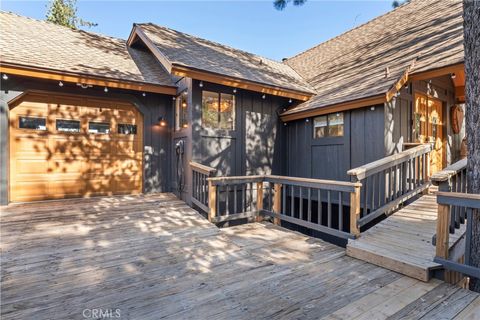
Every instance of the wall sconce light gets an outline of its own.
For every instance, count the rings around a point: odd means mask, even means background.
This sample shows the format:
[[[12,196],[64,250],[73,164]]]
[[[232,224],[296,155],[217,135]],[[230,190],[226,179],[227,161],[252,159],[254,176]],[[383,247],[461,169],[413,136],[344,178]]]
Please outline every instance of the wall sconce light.
[[[3,74],[2,77],[3,80],[8,80],[8,75],[7,74]]]
[[[203,81],[200,81],[199,86],[201,88],[202,88],[204,84],[203,85]]]
[[[187,128],[188,126],[187,122],[186,124],[185,122],[182,126],[183,128]]]
[[[158,122],[159,126],[163,127],[167,126],[167,122],[162,116],[158,118]]]

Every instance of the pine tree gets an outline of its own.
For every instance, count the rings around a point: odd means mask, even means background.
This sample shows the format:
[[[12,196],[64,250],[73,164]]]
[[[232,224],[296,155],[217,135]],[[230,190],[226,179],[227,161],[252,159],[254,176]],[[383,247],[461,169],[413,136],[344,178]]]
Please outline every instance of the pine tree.
[[[97,24],[92,22],[86,21],[78,17],[77,14],[76,0],[51,0],[48,9],[46,17],[47,21],[60,25],[74,29],[76,29],[79,27],[90,27],[97,26]]]

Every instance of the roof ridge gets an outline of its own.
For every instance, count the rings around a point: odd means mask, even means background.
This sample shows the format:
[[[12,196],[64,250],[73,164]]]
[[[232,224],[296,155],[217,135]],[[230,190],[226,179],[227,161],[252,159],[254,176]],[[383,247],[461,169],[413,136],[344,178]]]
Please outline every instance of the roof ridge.
[[[6,14],[33,21],[42,23],[56,27],[68,30],[75,32],[81,32],[89,34],[96,35],[107,38],[124,41],[126,44],[126,39],[121,38],[112,36],[97,32],[88,31],[81,29],[77,29],[71,28],[64,26],[45,20],[34,18],[27,16],[21,15],[14,12],[8,11],[0,10],[0,13],[5,14]]]
[[[268,60],[281,65],[286,65],[280,61],[270,58],[254,53],[241,49],[235,48],[231,46],[204,38],[184,32],[154,23],[150,22],[146,22],[148,23],[136,23],[135,25],[141,26],[144,25],[150,25],[161,28],[173,31],[178,33],[184,35],[198,39],[217,45],[236,51],[245,53],[252,56],[258,57],[263,59]]]
[[[291,59],[292,59],[311,51],[317,48],[335,40],[345,35],[365,26],[377,20],[393,13],[397,11],[406,7],[407,6],[417,2],[417,0],[412,0],[409,2],[403,3],[399,6],[387,12],[376,17],[355,27],[345,31],[340,34],[333,37],[314,46],[296,54],[289,58],[284,62],[281,63],[289,62],[287,61]]]

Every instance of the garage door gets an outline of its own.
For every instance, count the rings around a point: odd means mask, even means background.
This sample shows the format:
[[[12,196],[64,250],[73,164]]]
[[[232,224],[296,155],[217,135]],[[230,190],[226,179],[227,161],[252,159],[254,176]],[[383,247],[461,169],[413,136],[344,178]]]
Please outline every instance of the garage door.
[[[119,194],[138,193],[142,192],[142,180],[143,118],[133,105],[120,102],[61,96],[50,96],[31,94],[10,106],[10,201],[14,202],[64,198]]]

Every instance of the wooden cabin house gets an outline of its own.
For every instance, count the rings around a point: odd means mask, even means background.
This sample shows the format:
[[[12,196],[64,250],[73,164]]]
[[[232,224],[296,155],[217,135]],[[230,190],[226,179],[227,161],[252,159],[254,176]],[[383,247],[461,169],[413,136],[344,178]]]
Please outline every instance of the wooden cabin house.
[[[192,163],[213,168],[218,176],[272,175],[350,181],[349,170],[423,143],[432,143],[434,151],[428,162],[431,174],[461,158],[461,146],[464,135],[462,116],[464,88],[462,10],[461,1],[413,1],[304,52],[279,62],[153,24],[135,24],[127,41],[88,32],[70,29],[4,12],[0,15],[3,32],[1,39],[1,166],[0,199],[2,203],[126,193],[175,192],[189,203],[195,202],[195,174]]]

